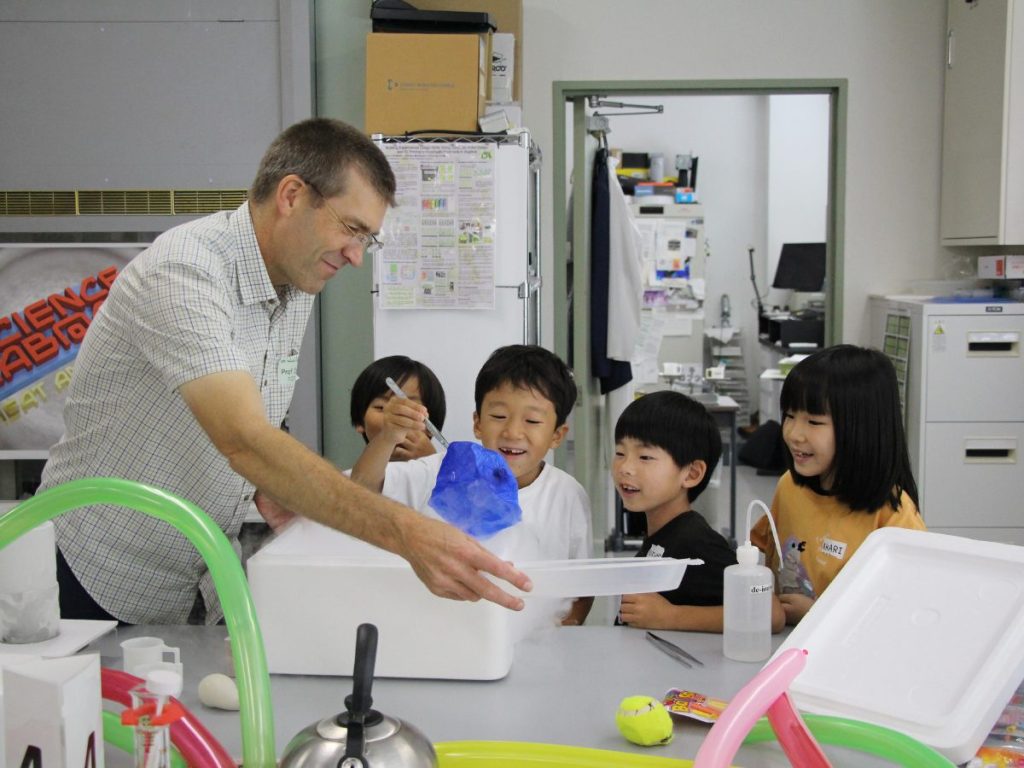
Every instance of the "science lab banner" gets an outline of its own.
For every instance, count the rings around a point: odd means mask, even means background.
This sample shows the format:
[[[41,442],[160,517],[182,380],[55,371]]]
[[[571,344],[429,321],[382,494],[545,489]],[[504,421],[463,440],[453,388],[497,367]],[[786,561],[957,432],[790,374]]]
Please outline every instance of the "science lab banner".
[[[21,452],[27,457],[37,457],[58,441],[63,432],[63,409],[67,389],[73,376],[75,359],[90,324],[121,269],[146,246],[139,244],[0,244],[0,455],[13,459]]]

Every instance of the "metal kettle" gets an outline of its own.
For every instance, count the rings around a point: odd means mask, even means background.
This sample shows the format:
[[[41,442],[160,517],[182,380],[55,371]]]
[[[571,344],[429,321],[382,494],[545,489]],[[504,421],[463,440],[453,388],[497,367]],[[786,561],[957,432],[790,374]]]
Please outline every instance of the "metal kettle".
[[[345,698],[346,711],[312,724],[298,733],[289,743],[281,757],[280,768],[436,768],[438,764],[435,751],[430,741],[415,727],[372,709],[371,693],[377,646],[377,627],[365,622],[358,627],[352,693]]]

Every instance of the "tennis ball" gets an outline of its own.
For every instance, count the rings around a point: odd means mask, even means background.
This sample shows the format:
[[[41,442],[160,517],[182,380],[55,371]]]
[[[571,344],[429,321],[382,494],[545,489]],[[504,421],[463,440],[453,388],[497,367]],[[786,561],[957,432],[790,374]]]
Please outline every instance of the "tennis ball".
[[[620,733],[630,742],[643,746],[665,745],[671,742],[674,734],[671,717],[660,701],[648,696],[628,696],[620,702],[615,718]]]

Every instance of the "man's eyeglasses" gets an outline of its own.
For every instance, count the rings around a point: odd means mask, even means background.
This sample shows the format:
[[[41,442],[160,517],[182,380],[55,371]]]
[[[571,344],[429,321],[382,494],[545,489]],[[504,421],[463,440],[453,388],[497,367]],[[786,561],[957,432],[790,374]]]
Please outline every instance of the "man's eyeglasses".
[[[324,204],[344,230],[362,246],[364,254],[368,254],[372,255],[380,250],[384,246],[373,233],[362,232],[358,232],[343,220],[328,202],[326,196],[312,183],[304,179],[301,180],[323,200]]]

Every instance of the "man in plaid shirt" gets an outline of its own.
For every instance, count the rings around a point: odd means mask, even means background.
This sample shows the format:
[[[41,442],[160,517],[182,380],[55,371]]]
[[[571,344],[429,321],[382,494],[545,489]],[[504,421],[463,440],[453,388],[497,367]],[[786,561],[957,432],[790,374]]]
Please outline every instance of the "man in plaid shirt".
[[[395,194],[395,178],[383,153],[362,133],[339,121],[315,117],[287,128],[267,149],[245,204],[168,230],[123,270],[90,327],[77,358],[65,409],[65,432],[44,469],[42,489],[83,477],[112,476],[143,482],[184,497],[206,511],[235,543],[251,500],[273,526],[297,513],[401,555],[434,594],[455,599],[487,599],[516,610],[523,604],[483,576],[481,570],[528,589],[528,578],[457,530],[362,488],[278,427],[292,399],[299,348],[315,295],[345,265],[360,266],[366,253],[380,247],[375,235]],[[61,609],[63,618],[114,618],[127,623],[216,622],[222,614],[205,564],[185,537],[160,520],[114,506],[84,507],[56,519]]]

